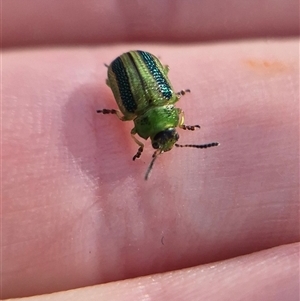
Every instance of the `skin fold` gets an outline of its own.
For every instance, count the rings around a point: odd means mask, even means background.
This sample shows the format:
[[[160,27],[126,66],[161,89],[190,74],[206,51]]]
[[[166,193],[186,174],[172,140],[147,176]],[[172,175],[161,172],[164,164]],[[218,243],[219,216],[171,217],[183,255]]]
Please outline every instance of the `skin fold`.
[[[27,28],[27,48],[17,29],[24,17],[7,19],[8,14],[19,1],[14,0],[9,3],[3,0],[4,23],[3,30],[1,113],[2,124],[1,237],[1,298],[35,296],[30,299],[43,300],[41,294],[59,292],[44,298],[56,300],[95,300],[240,300],[298,300],[299,290],[299,43],[298,37],[280,38],[274,33],[273,38],[255,39],[256,35],[244,29],[245,40],[227,40],[227,36],[212,43],[196,41],[192,43],[166,45],[140,42],[136,36],[122,40],[116,28],[110,38],[124,43],[116,45],[107,45],[94,38],[98,46],[80,45],[74,40],[67,22],[60,22],[69,45],[65,46],[56,30],[44,30],[44,38],[37,41],[30,21]],[[200,144],[218,141],[220,146],[206,150],[175,148],[159,157],[156,161],[148,181],[143,180],[154,151],[147,140],[142,157],[133,163],[132,158],[138,147],[130,137],[132,122],[122,122],[115,116],[97,115],[96,109],[117,108],[111,91],[105,84],[107,64],[120,54],[131,49],[142,49],[154,54],[170,67],[169,77],[176,91],[189,88],[192,92],[184,95],[176,105],[185,111],[185,125],[200,124],[201,128],[193,132],[179,130],[180,144]],[[273,15],[282,21],[285,37],[295,34],[294,20],[287,14],[280,17],[274,7]],[[81,14],[73,8],[69,20]],[[150,41],[155,33],[145,33],[144,38]],[[240,33],[235,33],[232,25],[232,37],[239,38]],[[87,1],[91,7],[96,7],[94,1]],[[211,40],[215,39],[216,33],[212,29]],[[261,22],[258,14],[256,24],[257,28]],[[15,15],[22,16],[20,7]],[[47,8],[37,6],[42,12]],[[286,5],[295,5],[291,0]],[[193,26],[186,21],[185,26]]]

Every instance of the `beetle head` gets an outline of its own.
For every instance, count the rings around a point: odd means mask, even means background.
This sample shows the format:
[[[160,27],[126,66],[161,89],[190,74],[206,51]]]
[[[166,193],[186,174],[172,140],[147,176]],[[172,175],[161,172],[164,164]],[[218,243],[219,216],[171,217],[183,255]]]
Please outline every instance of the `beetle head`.
[[[179,137],[179,136],[175,128],[168,128],[156,134],[152,139],[152,147],[155,149],[160,150],[160,153],[165,152],[171,150],[176,142],[178,141]]]

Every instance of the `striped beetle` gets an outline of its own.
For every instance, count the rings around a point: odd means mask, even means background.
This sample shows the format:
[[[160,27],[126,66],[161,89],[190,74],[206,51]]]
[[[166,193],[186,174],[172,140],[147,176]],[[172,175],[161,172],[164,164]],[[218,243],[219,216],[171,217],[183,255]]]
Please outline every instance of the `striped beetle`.
[[[140,158],[145,145],[134,136],[137,134],[146,141],[149,137],[152,143],[152,147],[156,150],[152,156],[152,160],[145,175],[146,181],[157,157],[164,152],[171,150],[174,146],[181,147],[208,148],[220,145],[216,142],[199,145],[181,145],[176,143],[179,138],[176,128],[178,127],[185,130],[194,130],[201,127],[198,125],[188,126],[184,124],[184,113],[180,108],[176,108],[175,103],[186,93],[191,91],[187,89],[175,94],[167,75],[169,70],[168,66],[163,66],[157,57],[145,51],[136,50],[125,53],[115,59],[108,67],[108,77],[105,83],[111,88],[118,106],[120,110],[110,109],[97,110],[97,113],[108,114],[115,114],[120,120],[124,121],[133,120],[135,126],[131,131],[131,135],[133,139],[139,146],[137,153],[134,155],[133,160]]]

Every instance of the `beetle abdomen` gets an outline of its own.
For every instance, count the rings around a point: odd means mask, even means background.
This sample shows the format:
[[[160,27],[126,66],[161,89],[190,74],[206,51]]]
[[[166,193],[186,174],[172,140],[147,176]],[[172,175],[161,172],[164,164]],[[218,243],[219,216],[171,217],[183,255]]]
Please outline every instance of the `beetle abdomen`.
[[[108,68],[108,78],[107,82],[113,92],[118,105],[121,111],[127,120],[133,119],[146,111],[151,107],[165,105],[169,103],[175,103],[178,99],[172,88],[167,75],[168,69],[162,65],[156,57],[148,52],[138,50],[125,53],[115,59]]]

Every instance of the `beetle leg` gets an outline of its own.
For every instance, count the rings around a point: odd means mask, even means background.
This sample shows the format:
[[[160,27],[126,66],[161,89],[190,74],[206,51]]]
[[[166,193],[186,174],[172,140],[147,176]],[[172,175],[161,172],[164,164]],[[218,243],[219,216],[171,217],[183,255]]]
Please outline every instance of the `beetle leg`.
[[[190,89],[184,89],[186,90],[181,90],[181,91],[176,93],[176,94],[178,97],[179,99],[182,95],[183,97],[186,93],[190,93],[191,92]]]
[[[194,131],[196,128],[200,128],[200,126],[199,125],[195,125],[191,126],[187,125],[184,124],[184,113],[181,109],[177,109],[179,110],[180,118],[179,125],[178,125],[181,129],[186,130],[190,130]]]
[[[179,127],[184,130],[189,130],[193,131],[197,128],[201,128],[200,127],[199,125],[188,126],[190,125],[184,125],[184,124]]]
[[[136,134],[136,131],[134,127],[131,131],[131,136],[132,138],[135,142],[136,143],[140,146],[136,154],[134,155],[133,160],[133,161],[138,158],[140,158],[140,157],[142,153],[144,148],[144,144],[137,139],[134,135]]]
[[[119,110],[111,109],[103,109],[101,110],[97,110],[97,113],[108,114],[115,114],[120,120],[124,121],[128,120],[124,117],[126,116],[123,116]]]
[[[110,84],[108,79],[106,79],[106,84],[109,88],[110,86]]]
[[[169,66],[167,65],[162,66],[164,67],[164,71],[166,75],[168,74],[169,70]]]

